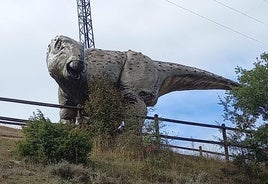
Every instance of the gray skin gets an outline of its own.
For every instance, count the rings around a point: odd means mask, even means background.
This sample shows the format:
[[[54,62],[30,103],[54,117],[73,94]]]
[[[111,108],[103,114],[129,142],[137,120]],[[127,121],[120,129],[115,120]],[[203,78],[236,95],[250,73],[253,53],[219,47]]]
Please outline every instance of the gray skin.
[[[46,61],[49,73],[56,81],[59,86],[58,95],[60,105],[66,105],[75,106],[79,104],[83,105],[88,97],[88,84],[93,76],[102,76],[106,74],[122,93],[124,101],[128,102],[128,109],[130,109],[131,115],[145,117],[147,113],[147,108],[156,104],[159,97],[166,94],[174,91],[193,90],[201,90],[218,89],[229,90],[238,84],[230,80],[206,71],[195,68],[174,63],[167,62],[155,61],[146,56],[141,53],[129,50],[125,52],[103,50],[97,49],[84,49],[82,44],[66,36],[57,36],[49,43]],[[71,122],[75,122],[77,111],[72,109],[60,109],[60,121],[64,123]],[[143,117],[137,121],[144,122]],[[130,117],[130,114],[125,116]]]

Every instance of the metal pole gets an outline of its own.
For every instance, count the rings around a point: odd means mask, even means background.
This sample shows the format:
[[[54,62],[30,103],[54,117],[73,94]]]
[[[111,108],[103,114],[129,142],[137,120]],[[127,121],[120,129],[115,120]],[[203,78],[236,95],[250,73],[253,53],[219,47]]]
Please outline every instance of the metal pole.
[[[86,48],[95,48],[95,45],[93,31],[92,20],[91,13],[90,0],[77,0],[77,8],[78,18],[79,36],[80,41],[84,46]]]

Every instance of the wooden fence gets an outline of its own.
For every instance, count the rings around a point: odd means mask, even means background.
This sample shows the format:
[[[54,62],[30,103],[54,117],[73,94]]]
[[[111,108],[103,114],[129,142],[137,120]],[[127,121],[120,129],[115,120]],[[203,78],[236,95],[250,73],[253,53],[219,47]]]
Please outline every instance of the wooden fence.
[[[225,126],[225,124],[220,125],[222,126],[217,125],[205,124],[201,123],[184,121],[165,118],[160,118],[157,114],[153,117],[147,116],[146,119],[149,120],[153,120],[154,122],[155,131],[156,137],[156,143],[159,148],[161,145],[161,139],[176,140],[201,143],[214,144],[218,145],[223,146],[224,150],[224,153],[215,152],[206,150],[203,150],[201,146],[197,149],[194,148],[184,147],[176,145],[172,145],[166,144],[162,146],[164,146],[172,148],[184,149],[185,150],[198,151],[200,154],[202,157],[204,152],[205,153],[220,155],[225,156],[225,159],[228,163],[230,155],[229,154],[229,146],[231,146],[242,147],[239,145],[237,145],[229,143],[227,139],[227,135],[226,131],[229,130],[234,131],[238,131],[238,129],[230,127]],[[220,141],[210,140],[198,139],[182,137],[167,135],[162,134],[160,133],[160,129],[159,122],[173,123],[178,124],[182,124],[186,125],[204,127],[209,128],[220,129],[222,133],[222,140]],[[0,97],[0,101],[10,102],[15,103],[19,103],[31,105],[43,106],[57,108],[65,108],[81,110],[82,108],[81,106],[75,107],[77,106],[68,106],[39,102],[29,101],[17,99],[13,99]],[[24,126],[28,120],[15,118],[6,117],[0,116],[0,123],[5,124]]]
[[[168,144],[162,145],[172,148],[176,148],[186,150],[195,151],[199,152],[200,156],[203,156],[203,153],[207,153],[212,154],[224,156],[226,161],[229,162],[229,158],[233,156],[229,154],[229,148],[230,146],[239,147],[243,147],[243,146],[236,144],[228,142],[227,133],[228,130],[233,131],[239,131],[239,129],[225,126],[225,124],[219,125],[214,125],[201,123],[185,121],[171,119],[165,118],[159,118],[157,114],[153,117],[151,117],[147,116],[146,119],[155,121],[154,122],[155,131],[156,137],[156,143],[159,147],[161,144],[161,139],[176,140],[191,142],[194,142],[221,145],[224,149],[224,153],[215,152],[206,150],[203,150],[201,146],[199,146],[199,149],[192,148],[173,145]],[[192,126],[197,126],[201,127],[212,128],[221,130],[222,136],[222,140],[220,141],[199,139],[182,137],[167,135],[162,134],[160,133],[159,122],[169,123],[182,124]]]

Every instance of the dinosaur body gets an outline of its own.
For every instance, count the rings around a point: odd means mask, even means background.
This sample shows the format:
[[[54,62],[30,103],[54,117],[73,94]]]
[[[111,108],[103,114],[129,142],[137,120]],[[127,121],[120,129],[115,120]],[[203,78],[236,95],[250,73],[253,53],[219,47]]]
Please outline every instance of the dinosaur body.
[[[56,36],[49,45],[47,56],[47,64],[49,73],[56,81],[59,85],[59,103],[65,105],[74,105],[83,104],[87,98],[88,86],[89,81],[95,76],[100,76],[105,73],[109,78],[118,88],[122,93],[124,100],[129,102],[129,106],[135,110],[137,116],[146,116],[147,112],[147,107],[155,105],[159,97],[173,91],[192,90],[223,89],[227,91],[238,84],[230,80],[206,71],[202,70],[196,68],[168,62],[155,61],[140,53],[132,51],[121,52],[117,51],[111,51],[96,49],[88,49],[84,50],[83,46],[78,42],[65,36]],[[61,109],[60,114],[61,121],[74,121],[77,111],[68,109]]]

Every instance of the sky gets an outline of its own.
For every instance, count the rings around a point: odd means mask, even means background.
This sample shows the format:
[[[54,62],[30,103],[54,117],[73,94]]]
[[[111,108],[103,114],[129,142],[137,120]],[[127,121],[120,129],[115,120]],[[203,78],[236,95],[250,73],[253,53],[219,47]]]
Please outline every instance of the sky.
[[[268,2],[264,0],[257,0],[253,1],[247,0],[204,0],[200,1],[184,0],[92,0],[91,5],[94,35],[96,48],[111,50],[126,51],[130,49],[141,52],[155,60],[178,63],[203,69],[236,81],[235,67],[239,66],[249,69],[253,67],[253,63],[260,54],[267,51],[268,43]],[[0,2],[0,64],[0,97],[4,97],[52,103],[58,103],[57,96],[57,83],[49,76],[45,62],[47,46],[55,35],[65,35],[78,40],[78,23],[76,1],[64,0],[30,0],[24,1],[14,0]],[[209,91],[192,91],[174,92],[159,98],[157,105],[149,110],[149,115],[157,114],[161,117],[206,123],[210,124],[223,123],[223,109],[219,104],[219,97],[223,98],[226,92],[218,89]],[[4,116],[27,119],[38,109],[54,122],[59,121],[58,109],[9,103],[0,101],[0,116]],[[219,134],[218,130],[212,130],[194,127],[166,124],[164,130],[174,135],[210,139]]]

